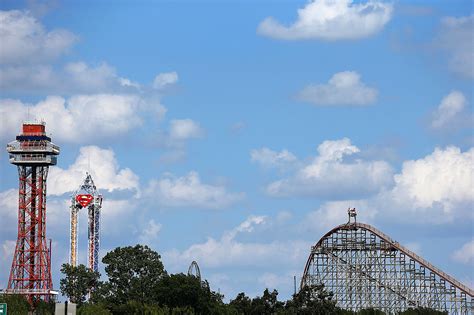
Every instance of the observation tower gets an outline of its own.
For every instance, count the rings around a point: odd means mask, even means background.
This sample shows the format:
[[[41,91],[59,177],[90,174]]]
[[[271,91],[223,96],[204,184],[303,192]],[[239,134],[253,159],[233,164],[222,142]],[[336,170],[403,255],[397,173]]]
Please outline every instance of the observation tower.
[[[53,286],[51,272],[51,241],[47,242],[46,237],[46,182],[49,166],[55,165],[60,151],[59,147],[52,143],[51,138],[46,135],[45,122],[25,122],[22,126],[22,132],[17,136],[15,141],[8,143],[7,148],[10,162],[18,167],[19,181],[18,232],[8,284],[5,293],[25,295],[31,304],[38,299],[50,300],[56,292],[52,291]]]

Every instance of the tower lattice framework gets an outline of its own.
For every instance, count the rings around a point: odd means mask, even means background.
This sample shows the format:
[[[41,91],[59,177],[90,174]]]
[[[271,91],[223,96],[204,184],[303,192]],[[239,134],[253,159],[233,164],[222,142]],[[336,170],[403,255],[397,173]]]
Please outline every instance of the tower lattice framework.
[[[301,283],[301,287],[323,284],[325,289],[333,293],[338,306],[342,308],[354,311],[369,308],[379,309],[390,315],[411,308],[424,307],[446,312],[450,314],[474,314],[474,291],[434,266],[413,252],[394,241],[382,232],[367,224],[357,223],[355,209],[349,209],[349,222],[336,227],[324,235],[315,246],[312,246],[305,268]]]
[[[22,132],[17,136],[15,141],[9,143],[7,147],[10,163],[17,165],[19,177],[18,233],[9,279],[6,291],[7,294],[18,294],[25,295],[30,303],[39,299],[50,300],[54,293],[51,272],[51,244],[46,241],[46,183],[49,166],[56,164],[60,149],[51,142],[51,138],[46,135],[45,128],[45,123],[38,123],[23,123]]]
[[[71,200],[70,213],[70,263],[73,267],[77,265],[78,235],[78,214],[81,208],[88,208],[88,267],[92,270],[98,272],[98,259],[100,243],[100,215],[102,203],[102,195],[98,193],[97,189],[90,174],[87,173],[86,177],[83,183],[73,195]]]

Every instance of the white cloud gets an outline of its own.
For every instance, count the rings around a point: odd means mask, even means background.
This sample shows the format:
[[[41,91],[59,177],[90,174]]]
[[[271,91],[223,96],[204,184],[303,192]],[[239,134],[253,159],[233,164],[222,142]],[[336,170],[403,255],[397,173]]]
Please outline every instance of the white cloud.
[[[84,62],[71,62],[66,64],[63,68],[59,69],[50,65],[40,64],[31,64],[13,65],[5,66],[0,68],[0,88],[13,92],[34,91],[48,93],[74,94],[81,93],[123,93],[140,91],[141,88],[139,84],[128,79],[118,76],[115,69],[106,63],[102,63],[96,66],[89,65]]]
[[[453,253],[453,259],[458,262],[465,264],[474,264],[474,239],[466,243],[460,248]]]
[[[14,65],[10,66],[0,67],[0,88],[6,91],[29,90],[29,91],[36,90],[44,90],[60,84],[56,74],[51,66],[47,65]]]
[[[462,153],[458,147],[448,147],[445,149],[436,148],[432,154],[418,160],[404,161],[401,173],[394,176],[396,185],[391,192],[397,196],[404,196],[409,199],[415,207],[426,208],[432,207],[437,203],[443,204],[443,208],[448,211],[453,203],[468,201],[474,201],[474,168],[474,148]]]
[[[439,129],[449,127],[455,127],[452,125],[461,119],[460,115],[465,107],[467,102],[465,96],[459,91],[453,91],[446,95],[442,100],[436,111],[433,114],[433,118],[431,122],[431,127],[434,129]]]
[[[170,85],[176,84],[178,81],[178,76],[177,72],[172,71],[174,72],[161,73],[156,76],[153,83],[153,88],[158,89],[162,89]]]
[[[252,150],[250,154],[251,156],[251,160],[265,167],[283,167],[298,160],[290,151],[284,150],[278,152],[274,151],[265,147],[261,148]]]
[[[456,18],[457,17],[446,17],[442,19],[440,32],[435,39],[435,45],[449,55],[449,68],[454,72],[470,79],[474,78],[474,51],[473,47],[474,13],[469,16]]]
[[[354,4],[352,0],[341,0],[337,1],[327,0],[315,0],[310,2],[303,8],[298,10],[298,18],[292,25],[288,26],[283,25],[271,17],[266,18],[258,27],[257,32],[262,35],[278,39],[289,40],[315,39],[324,40],[348,40],[364,38],[371,36],[381,31],[386,23],[391,19],[393,8],[392,4],[376,1],[369,1],[365,3]]]
[[[120,87],[131,87],[139,89],[140,88],[139,84],[128,79],[124,78],[118,76],[115,69],[107,64],[103,63],[95,67],[91,67],[84,62],[73,62],[65,65],[65,69],[66,77],[72,79],[66,86],[74,86],[76,90],[88,92],[99,92],[119,90]]]
[[[47,31],[43,25],[34,17],[27,12],[15,10],[10,11],[0,11],[0,40],[1,44],[0,53],[0,63],[5,64],[21,64],[38,62],[53,59],[65,53],[72,45],[76,40],[76,36],[67,30],[57,29]]]
[[[345,198],[358,197],[370,194],[376,193],[385,187],[391,186],[393,181],[392,176],[393,171],[390,165],[383,161],[365,161],[357,159],[351,162],[344,161],[344,158],[352,155],[360,151],[357,147],[353,146],[348,138],[332,141],[324,141],[318,148],[319,155],[314,158],[312,162],[300,168],[292,177],[276,181],[270,184],[266,190],[270,195],[277,196],[307,195],[328,198]]]
[[[152,219],[151,219],[142,231],[139,237],[141,244],[146,244],[150,246],[157,242],[158,235],[162,228],[162,224],[157,223]]]
[[[263,267],[268,266],[268,262],[271,261],[272,265],[293,266],[299,264],[307,258],[311,243],[300,241],[293,241],[262,243],[240,242],[235,238],[242,233],[250,233],[258,226],[265,224],[267,217],[255,216],[251,216],[238,226],[232,230],[224,233],[220,239],[209,238],[206,242],[192,245],[187,249],[181,252],[177,250],[168,251],[163,255],[168,264],[178,264],[194,260],[198,261],[209,268],[232,266],[240,266]]]
[[[383,220],[390,222],[411,222],[439,224],[471,222],[474,218],[472,207],[474,200],[474,162],[474,147],[463,153],[459,148],[450,146],[444,149],[436,148],[433,153],[417,160],[409,160],[404,162],[400,173],[393,175],[393,186],[381,187],[379,192],[366,199],[352,200],[343,196],[337,201],[326,202],[308,215],[305,221],[309,228],[313,228],[320,232],[347,221],[347,215],[344,209],[355,206],[364,222]],[[353,176],[353,183],[365,183],[359,176]],[[332,188],[336,190],[342,188],[330,184]],[[285,183],[291,188],[292,181]],[[341,176],[333,173],[336,178]]]
[[[91,138],[99,139],[123,134],[142,124],[141,112],[146,110],[156,112],[158,116],[164,115],[165,109],[161,104],[152,105],[146,104],[140,97],[132,95],[95,94],[93,95],[78,95],[67,99],[57,96],[50,96],[35,105],[29,105],[17,100],[7,99],[0,100],[0,115],[1,119],[0,130],[0,137],[9,140],[14,137],[22,122],[28,117],[46,121],[47,132],[52,133],[53,141],[62,141],[78,143],[84,142]]]
[[[166,174],[161,180],[151,180],[146,191],[147,196],[154,198],[160,203],[166,206],[175,207],[187,207],[210,208],[214,209],[223,208],[243,199],[243,193],[228,193],[225,187],[217,185],[202,184],[198,172],[192,171],[182,177],[176,177],[170,174]]]
[[[139,191],[139,178],[133,171],[128,168],[120,169],[114,153],[111,149],[102,149],[96,146],[86,146],[80,148],[80,153],[73,164],[66,169],[58,167],[51,167],[48,179],[48,193],[51,195],[61,195],[65,193],[75,191],[83,181],[85,177],[85,172],[89,170],[98,189],[102,189],[111,192],[115,190],[128,190]]]
[[[203,136],[204,131],[198,123],[190,119],[184,119],[180,120],[171,120],[170,125],[170,136],[171,140],[185,140],[193,138],[198,138]]]
[[[357,72],[351,71],[344,71],[333,75],[327,84],[316,84],[307,86],[297,94],[297,98],[303,101],[311,103],[318,106],[331,105],[366,105],[374,103],[376,101],[378,92],[375,88],[368,87],[360,80],[360,76]]]

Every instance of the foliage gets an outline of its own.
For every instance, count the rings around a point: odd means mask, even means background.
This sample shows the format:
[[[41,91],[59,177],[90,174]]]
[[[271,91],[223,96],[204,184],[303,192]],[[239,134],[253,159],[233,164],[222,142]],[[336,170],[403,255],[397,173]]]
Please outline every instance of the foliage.
[[[369,309],[363,309],[356,313],[359,315],[382,315],[386,314],[382,311],[377,309],[371,308],[367,308]]]
[[[243,291],[236,296],[236,298],[230,301],[229,305],[235,309],[239,314],[243,314],[248,315],[246,314],[251,314],[252,308],[252,302],[251,300],[248,296],[247,297]]]
[[[119,247],[106,254],[102,261],[106,265],[105,270],[109,280],[110,299],[116,304],[125,304],[129,301],[133,300],[139,303],[146,304],[153,304],[153,296],[152,292],[156,290],[157,285],[160,280],[166,273],[159,254],[147,246],[137,245],[133,247],[130,246],[121,248]]]
[[[35,301],[34,306],[35,304],[35,315],[53,315],[55,312],[55,305],[54,301],[47,302],[42,300],[37,300],[39,301]]]
[[[254,315],[263,314],[274,314],[278,311],[283,310],[284,303],[277,300],[278,294],[277,290],[273,290],[271,293],[268,289],[265,289],[263,293],[262,297],[257,297],[252,300],[251,305],[251,310],[250,314]]]
[[[71,302],[81,305],[85,300],[87,295],[93,288],[97,286],[98,281],[100,274],[91,270],[82,264],[78,266],[73,266],[69,264],[63,264],[61,269],[61,273],[63,273],[66,277],[60,280],[60,289],[62,294],[68,297]]]
[[[339,308],[336,307],[336,303],[332,300],[333,294],[325,290],[323,285],[315,285],[311,286],[306,286],[300,290],[297,294],[293,295],[293,299],[287,302],[285,306],[287,314],[339,314],[340,312]]]
[[[161,305],[165,305],[172,308],[189,306],[198,314],[218,314],[219,306],[223,305],[222,296],[211,291],[207,282],[201,282],[197,277],[181,274],[165,275],[158,284],[156,292],[156,299]]]
[[[7,294],[3,295],[0,295],[0,303],[5,303],[7,304],[8,312],[9,315],[22,315],[27,314],[30,309],[30,306],[28,302],[24,296],[12,294]]]
[[[411,308],[406,310],[406,311],[398,313],[401,315],[442,315],[449,314],[446,312],[442,312],[427,308],[420,307],[415,309]]]
[[[112,314],[107,308],[104,304],[100,303],[95,304],[88,302],[87,302],[78,307],[78,312],[77,310],[78,315],[110,315]]]
[[[356,312],[341,309],[337,307],[332,293],[325,290],[323,285],[305,286],[287,302],[278,300],[278,291],[265,289],[262,295],[252,299],[241,292],[226,305],[223,301],[224,296],[211,290],[207,281],[200,281],[198,278],[181,273],[168,275],[161,261],[160,255],[146,246],[138,245],[131,247],[119,247],[106,254],[102,261],[106,266],[105,268],[109,281],[99,282],[97,273],[92,277],[87,276],[83,265],[79,271],[67,265],[63,265],[62,272],[66,274],[66,279],[61,279],[61,292],[82,302],[92,286],[93,288],[89,301],[78,306],[78,315],[140,314],[149,315],[192,315],[196,314],[225,315],[307,315],[330,314],[339,315],[383,315],[382,311],[374,309],[366,309]],[[440,315],[445,313],[422,308],[417,308],[398,313],[402,315],[423,315],[427,314]],[[26,300],[16,297],[15,303],[19,305],[26,303],[26,309],[29,309]],[[25,312],[12,313],[9,314],[25,314]],[[38,314],[50,314],[46,312]]]

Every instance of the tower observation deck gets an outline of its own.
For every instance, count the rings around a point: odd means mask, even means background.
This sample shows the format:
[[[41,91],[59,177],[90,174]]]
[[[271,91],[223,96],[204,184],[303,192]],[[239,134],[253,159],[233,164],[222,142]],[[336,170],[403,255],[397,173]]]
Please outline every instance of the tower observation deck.
[[[18,234],[8,284],[5,293],[26,295],[31,304],[38,299],[48,300],[54,295],[51,273],[51,248],[46,239],[46,182],[49,166],[55,165],[60,151],[59,147],[51,142],[51,138],[46,135],[45,123],[25,122],[22,126],[22,132],[17,136],[15,141],[8,143],[7,148],[10,162],[18,167],[19,183]]]

